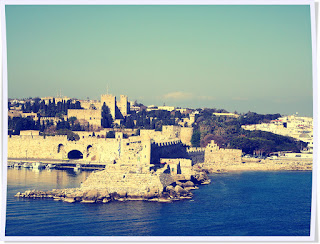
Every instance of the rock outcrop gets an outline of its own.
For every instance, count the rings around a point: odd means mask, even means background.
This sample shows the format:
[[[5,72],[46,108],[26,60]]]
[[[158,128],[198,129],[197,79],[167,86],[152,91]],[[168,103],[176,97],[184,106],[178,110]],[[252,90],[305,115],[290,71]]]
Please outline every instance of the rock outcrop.
[[[54,189],[50,191],[43,191],[29,190],[22,193],[18,192],[14,197],[29,198],[50,198],[56,201],[63,201],[69,203],[79,202],[84,203],[107,203],[111,201],[141,200],[163,202],[170,202],[185,199],[191,199],[193,195],[190,191],[199,188],[195,185],[204,184],[208,184],[210,181],[206,173],[202,172],[198,172],[192,177],[191,181],[179,181],[174,179],[170,174],[160,173],[134,173],[112,172],[106,170],[93,172],[79,188],[58,189]]]

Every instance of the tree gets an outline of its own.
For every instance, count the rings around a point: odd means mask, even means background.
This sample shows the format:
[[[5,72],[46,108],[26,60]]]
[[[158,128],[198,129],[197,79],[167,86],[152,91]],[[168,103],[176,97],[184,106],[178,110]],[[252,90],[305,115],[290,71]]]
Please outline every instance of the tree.
[[[201,133],[199,131],[195,130],[193,133],[191,140],[191,143],[193,147],[199,147],[200,145],[200,139]]]
[[[104,128],[111,128],[112,126],[113,121],[112,116],[110,113],[110,111],[108,107],[106,106],[105,101],[102,107],[101,118],[101,126]]]
[[[67,133],[67,139],[71,141],[78,141],[80,139],[79,135],[71,131]]]

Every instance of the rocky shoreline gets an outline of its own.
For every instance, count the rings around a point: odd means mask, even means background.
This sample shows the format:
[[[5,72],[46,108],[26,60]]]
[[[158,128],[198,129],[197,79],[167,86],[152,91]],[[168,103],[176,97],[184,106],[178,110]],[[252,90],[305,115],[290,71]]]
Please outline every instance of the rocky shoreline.
[[[187,199],[192,199],[193,195],[191,191],[199,188],[199,185],[204,184],[210,184],[210,180],[205,172],[199,172],[190,178],[192,179],[190,180],[175,181],[165,187],[162,192],[154,193],[150,191],[144,194],[136,194],[124,191],[110,192],[106,189],[98,188],[98,189],[82,187],[76,188],[58,189],[54,189],[50,191],[32,190],[28,190],[23,193],[19,192],[14,196],[18,198],[41,199],[51,199],[57,201],[61,201],[69,203],[73,203],[77,202],[84,203],[108,203],[114,201],[118,201],[122,202],[127,201],[134,201],[138,200],[154,202],[164,202],[169,203],[175,201]]]

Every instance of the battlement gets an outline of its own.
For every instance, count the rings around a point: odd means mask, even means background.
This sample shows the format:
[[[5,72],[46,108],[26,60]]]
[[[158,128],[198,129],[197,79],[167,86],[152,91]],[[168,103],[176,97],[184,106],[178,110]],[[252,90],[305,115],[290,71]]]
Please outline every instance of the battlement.
[[[152,144],[159,147],[168,146],[181,144],[182,143],[181,140],[177,140],[173,139],[171,140],[170,140],[163,142],[153,142]]]
[[[219,146],[212,140],[207,146],[205,149],[205,162],[206,164],[225,163],[233,163],[240,164],[241,160],[242,150],[236,149],[229,149],[219,148]]]
[[[187,148],[187,152],[189,153],[196,152],[205,152],[205,148],[197,147],[189,147],[191,148]]]

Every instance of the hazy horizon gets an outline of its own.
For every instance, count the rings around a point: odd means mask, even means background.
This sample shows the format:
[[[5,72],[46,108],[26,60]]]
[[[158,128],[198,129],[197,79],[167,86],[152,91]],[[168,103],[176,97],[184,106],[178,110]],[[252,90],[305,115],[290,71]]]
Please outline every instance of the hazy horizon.
[[[19,98],[55,96],[61,91],[64,96],[81,99],[100,99],[100,95],[106,93],[107,89],[118,98],[120,94],[128,95],[129,100],[136,100],[146,105],[166,105],[180,107],[225,109],[229,111],[267,113],[293,114],[297,112],[302,116],[312,116],[312,60],[310,10],[308,5],[242,6],[124,6],[34,6],[12,5],[6,7],[8,80],[8,98]]]

